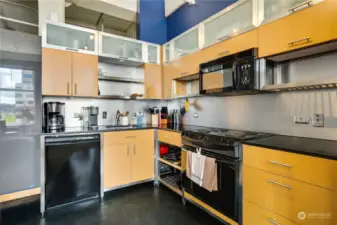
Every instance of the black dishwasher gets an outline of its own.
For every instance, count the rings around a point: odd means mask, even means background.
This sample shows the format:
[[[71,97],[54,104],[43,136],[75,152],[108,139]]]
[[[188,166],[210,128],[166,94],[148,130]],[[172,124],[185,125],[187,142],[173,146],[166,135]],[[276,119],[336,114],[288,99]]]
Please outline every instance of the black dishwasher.
[[[99,197],[100,191],[100,134],[93,134],[89,135],[55,136],[45,137],[45,208],[46,210],[74,202],[86,199],[90,199],[95,197]]]

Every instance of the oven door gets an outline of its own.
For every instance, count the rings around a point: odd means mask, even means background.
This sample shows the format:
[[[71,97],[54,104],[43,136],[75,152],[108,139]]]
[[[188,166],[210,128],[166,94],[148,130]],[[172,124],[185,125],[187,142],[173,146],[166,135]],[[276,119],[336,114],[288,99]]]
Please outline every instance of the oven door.
[[[208,94],[217,93],[230,92],[235,90],[235,86],[233,74],[233,62],[234,61],[230,60],[229,61],[223,62],[220,64],[214,65],[207,67],[204,68],[200,70],[200,94]]]
[[[188,178],[185,174],[183,177],[183,187],[185,191],[203,202],[207,204],[211,207],[217,210],[228,217],[238,222],[239,220],[240,202],[239,204],[240,194],[240,160],[224,159],[220,160],[216,160],[217,164],[218,174],[218,191],[209,192],[209,191],[201,187]]]

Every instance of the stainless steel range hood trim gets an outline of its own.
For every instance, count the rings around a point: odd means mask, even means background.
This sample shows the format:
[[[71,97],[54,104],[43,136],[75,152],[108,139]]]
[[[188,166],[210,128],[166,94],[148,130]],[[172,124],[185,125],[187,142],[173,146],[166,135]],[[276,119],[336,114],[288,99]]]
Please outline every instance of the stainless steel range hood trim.
[[[281,84],[270,85],[266,85],[260,90],[271,91],[292,91],[305,90],[324,89],[333,88],[337,88],[337,76],[336,74],[336,78],[327,80],[313,80],[306,82],[297,82]]]

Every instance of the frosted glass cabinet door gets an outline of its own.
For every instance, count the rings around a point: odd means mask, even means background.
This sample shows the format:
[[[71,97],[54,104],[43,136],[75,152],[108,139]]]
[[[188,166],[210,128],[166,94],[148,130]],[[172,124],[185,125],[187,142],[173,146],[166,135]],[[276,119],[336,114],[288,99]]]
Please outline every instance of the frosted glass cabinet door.
[[[143,61],[142,54],[143,51],[141,42],[137,42],[113,35],[102,34],[101,42],[101,53],[106,56],[108,57],[124,59],[128,59],[138,61]]]
[[[310,6],[318,3],[325,0],[314,0],[310,1],[306,0],[281,0],[283,1],[277,0],[260,0],[260,4],[263,9],[264,14],[263,23],[266,23],[288,15],[299,10]]]
[[[43,33],[44,43],[45,47],[58,48],[56,49],[77,51],[90,54],[97,54],[97,32],[87,29],[79,27],[66,24],[60,24],[46,23],[46,30],[44,35]]]
[[[177,59],[181,57],[197,51],[199,50],[199,35],[198,30],[197,28],[190,31],[188,33],[184,34],[173,41],[174,47],[174,59]]]
[[[148,62],[151,63],[160,64],[159,56],[158,52],[159,54],[159,46],[148,44]]]
[[[227,39],[232,36],[235,36],[239,34],[254,28],[253,21],[253,13],[252,0],[248,0],[244,2],[239,2],[235,4],[231,7],[231,6],[226,9],[222,14],[215,17],[207,20],[204,24],[205,28],[204,30],[205,36],[205,47],[209,46],[216,43]]]
[[[171,43],[167,43],[169,44],[165,44],[163,48],[164,48],[164,62],[166,63],[170,61],[171,59],[170,54],[171,56],[170,51],[171,47]]]

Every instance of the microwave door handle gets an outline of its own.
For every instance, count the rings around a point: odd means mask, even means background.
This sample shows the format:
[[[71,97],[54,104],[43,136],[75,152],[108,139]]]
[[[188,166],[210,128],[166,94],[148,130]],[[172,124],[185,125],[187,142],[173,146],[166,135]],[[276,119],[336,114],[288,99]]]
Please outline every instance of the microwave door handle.
[[[232,75],[233,77],[233,86],[236,91],[237,85],[237,73],[236,69],[237,71],[237,66],[235,62],[233,65]]]

